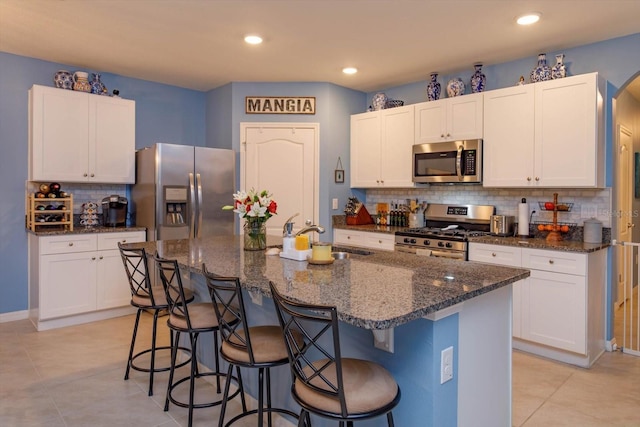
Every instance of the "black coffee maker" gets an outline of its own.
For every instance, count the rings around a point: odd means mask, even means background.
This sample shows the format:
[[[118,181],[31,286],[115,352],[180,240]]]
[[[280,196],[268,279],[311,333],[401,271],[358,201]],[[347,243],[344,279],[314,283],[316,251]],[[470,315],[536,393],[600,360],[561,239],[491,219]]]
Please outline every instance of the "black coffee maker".
[[[127,199],[124,197],[116,195],[111,195],[111,196],[103,198],[102,203],[102,208],[103,222],[104,226],[125,226],[126,222],[128,203]]]

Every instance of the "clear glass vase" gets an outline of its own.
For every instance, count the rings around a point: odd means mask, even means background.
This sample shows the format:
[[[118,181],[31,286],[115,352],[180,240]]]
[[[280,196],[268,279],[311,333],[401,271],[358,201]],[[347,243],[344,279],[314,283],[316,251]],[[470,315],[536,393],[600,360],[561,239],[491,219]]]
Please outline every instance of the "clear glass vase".
[[[254,251],[257,250],[262,250],[266,249],[266,221],[260,220],[254,220],[248,219],[243,226],[244,230],[244,250]]]

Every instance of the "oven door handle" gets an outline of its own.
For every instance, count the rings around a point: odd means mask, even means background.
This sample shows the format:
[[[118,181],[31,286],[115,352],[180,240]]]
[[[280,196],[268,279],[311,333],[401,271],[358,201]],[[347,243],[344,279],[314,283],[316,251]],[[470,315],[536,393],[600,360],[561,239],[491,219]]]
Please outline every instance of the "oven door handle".
[[[463,149],[462,145],[459,145],[457,150],[456,161],[456,170],[459,181],[463,181],[462,170],[462,157]]]
[[[439,257],[457,259],[464,260],[465,258],[465,254],[461,252],[452,252],[440,251],[432,250],[431,252],[431,256],[434,257]]]

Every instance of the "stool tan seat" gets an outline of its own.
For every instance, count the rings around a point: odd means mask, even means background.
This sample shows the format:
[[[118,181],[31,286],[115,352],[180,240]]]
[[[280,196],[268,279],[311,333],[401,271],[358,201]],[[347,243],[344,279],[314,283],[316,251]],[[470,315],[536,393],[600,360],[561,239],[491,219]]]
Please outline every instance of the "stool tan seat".
[[[154,372],[169,371],[171,366],[155,367],[156,351],[171,351],[173,344],[172,340],[170,346],[163,346],[159,347],[156,345],[158,316],[162,312],[168,310],[168,305],[164,291],[161,286],[151,286],[148,266],[147,255],[144,248],[126,249],[118,242],[119,249],[131,291],[131,305],[137,308],[136,318],[133,330],[126,371],[124,379],[128,380],[131,369],[149,373],[149,384],[148,395],[153,396]],[[135,354],[134,353],[140,318],[143,311],[153,312],[152,334],[151,347]],[[149,367],[144,367],[136,363],[136,359],[150,352]],[[190,291],[185,294],[186,302],[191,302],[194,298]],[[190,360],[186,360],[178,366],[186,365]],[[184,351],[189,352],[189,348],[180,348]]]
[[[399,387],[390,373],[379,364],[364,360],[341,357],[338,320],[336,307],[298,303],[287,298],[280,293],[274,284],[270,282],[270,287],[279,320],[283,331],[293,378],[291,391],[294,398],[302,408],[298,426],[311,427],[310,413],[323,417],[339,421],[340,426],[352,426],[354,421],[363,420],[386,414],[389,427],[394,427],[392,409],[398,404],[401,395]],[[304,338],[304,344],[300,345],[297,338],[301,333]]]
[[[194,408],[202,408],[215,406],[223,403],[239,394],[242,399],[243,408],[246,407],[239,368],[237,378],[231,375],[231,368],[228,374],[220,373],[218,345],[218,338],[219,322],[211,302],[206,302],[186,304],[188,291],[184,288],[177,261],[160,258],[156,255],[155,260],[165,293],[169,308],[169,318],[166,324],[176,335],[172,350],[171,365],[164,410],[168,411],[170,402],[181,407],[188,408],[188,427],[192,426]],[[197,352],[199,334],[213,332],[213,338],[215,370],[211,372],[200,372],[198,367]],[[176,362],[180,333],[188,334],[191,351],[191,365],[190,374],[174,382],[175,369],[179,366]],[[216,393],[221,395],[217,400],[200,403],[194,402],[196,380],[214,375],[216,379]],[[189,381],[189,397],[188,402],[182,402],[173,397],[173,393],[177,386]],[[239,387],[230,396],[228,392],[231,380],[237,381]],[[225,390],[224,399],[221,394],[221,378],[225,379]],[[225,322],[234,323],[234,318],[226,315]]]
[[[224,419],[226,408],[226,397],[229,391],[228,384],[225,390],[225,400],[222,404],[218,427],[229,426],[237,421],[250,415],[257,414],[257,425],[262,427],[265,412],[267,416],[268,426],[272,426],[272,413],[278,413],[287,415],[297,420],[297,414],[286,409],[272,407],[271,400],[271,383],[270,368],[288,364],[288,358],[281,328],[277,325],[255,326],[248,326],[245,307],[239,279],[235,277],[225,277],[217,276],[207,271],[206,267],[203,263],[202,269],[207,282],[218,319],[222,336],[221,355],[229,364],[229,376],[233,367],[258,368],[258,402],[257,409],[248,411],[243,405],[243,411],[224,424]],[[266,375],[266,407],[264,403],[265,377]],[[229,317],[235,320],[229,322]]]

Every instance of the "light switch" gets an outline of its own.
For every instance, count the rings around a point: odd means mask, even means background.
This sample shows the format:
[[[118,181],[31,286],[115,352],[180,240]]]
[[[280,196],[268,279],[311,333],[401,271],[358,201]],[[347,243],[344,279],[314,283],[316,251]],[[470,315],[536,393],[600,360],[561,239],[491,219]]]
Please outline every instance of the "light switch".
[[[333,198],[332,201],[332,208],[333,210],[337,210],[338,208],[338,200],[337,198]]]

